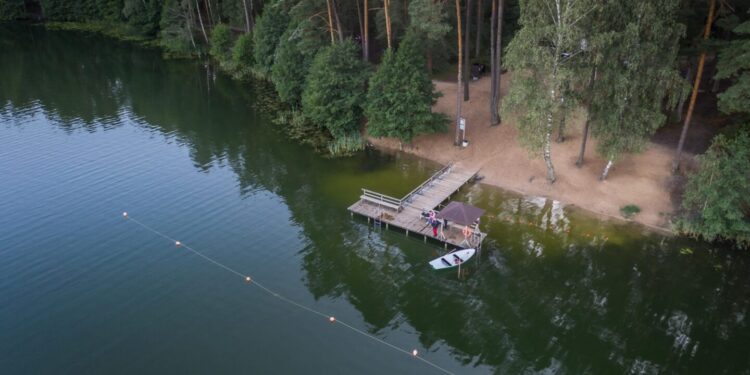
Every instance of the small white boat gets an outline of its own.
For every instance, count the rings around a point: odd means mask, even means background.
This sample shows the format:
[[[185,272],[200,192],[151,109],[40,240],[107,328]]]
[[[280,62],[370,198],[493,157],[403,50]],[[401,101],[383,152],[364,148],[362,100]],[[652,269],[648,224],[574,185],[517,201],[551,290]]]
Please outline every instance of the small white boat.
[[[462,250],[455,251],[430,261],[429,263],[433,268],[437,270],[455,267],[467,261],[475,254],[476,250],[474,249],[464,249]]]

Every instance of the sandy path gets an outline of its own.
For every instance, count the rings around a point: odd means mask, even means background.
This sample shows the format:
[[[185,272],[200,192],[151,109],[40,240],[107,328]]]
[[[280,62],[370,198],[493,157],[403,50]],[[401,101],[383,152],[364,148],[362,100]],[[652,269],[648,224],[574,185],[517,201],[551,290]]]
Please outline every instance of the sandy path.
[[[664,228],[668,227],[673,207],[668,188],[673,151],[652,143],[643,154],[626,156],[612,167],[607,181],[599,182],[598,177],[606,162],[597,155],[595,141],[590,138],[587,148],[584,166],[578,169],[575,164],[580,145],[583,115],[579,114],[568,120],[565,143],[553,143],[552,156],[558,180],[552,185],[546,182],[546,169],[540,153],[534,156],[519,145],[516,138],[517,131],[514,119],[506,118],[500,126],[489,127],[488,101],[490,86],[489,77],[470,83],[471,100],[463,103],[463,113],[467,123],[467,138],[471,144],[464,149],[453,146],[455,127],[453,121],[447,133],[421,136],[415,139],[411,148],[406,147],[405,151],[442,163],[457,162],[481,165],[480,175],[486,176],[483,182],[527,195],[544,196],[583,208],[605,216],[620,217],[620,207],[629,204],[635,204],[643,210],[633,219],[645,225]],[[436,82],[436,88],[444,94],[433,109],[455,119],[456,83]],[[370,139],[377,147],[398,148],[398,141],[391,139]],[[507,95],[510,74],[504,74],[502,81],[501,95]]]

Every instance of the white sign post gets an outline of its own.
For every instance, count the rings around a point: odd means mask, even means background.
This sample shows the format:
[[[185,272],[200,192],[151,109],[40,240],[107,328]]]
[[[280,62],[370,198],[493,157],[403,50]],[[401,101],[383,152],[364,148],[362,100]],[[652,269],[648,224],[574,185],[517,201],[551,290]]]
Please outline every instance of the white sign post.
[[[459,128],[461,131],[462,135],[460,144],[464,147],[466,147],[467,143],[466,142],[465,131],[466,133],[466,122],[465,118],[461,117],[459,123]]]

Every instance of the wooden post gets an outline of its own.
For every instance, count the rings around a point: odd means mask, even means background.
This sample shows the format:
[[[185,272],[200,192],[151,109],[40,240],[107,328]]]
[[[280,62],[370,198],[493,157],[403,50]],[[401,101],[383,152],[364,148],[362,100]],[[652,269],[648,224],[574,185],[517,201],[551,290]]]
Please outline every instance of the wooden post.
[[[706,57],[706,53],[705,51],[701,53],[698,64],[697,71],[687,112],[679,140],[675,158],[672,165],[672,172],[676,173],[679,169],[681,161],[682,152],[695,105],[702,77]],[[712,22],[713,22],[715,6],[715,0],[711,0],[709,8],[709,12],[704,31],[703,39],[708,40],[710,35]]]

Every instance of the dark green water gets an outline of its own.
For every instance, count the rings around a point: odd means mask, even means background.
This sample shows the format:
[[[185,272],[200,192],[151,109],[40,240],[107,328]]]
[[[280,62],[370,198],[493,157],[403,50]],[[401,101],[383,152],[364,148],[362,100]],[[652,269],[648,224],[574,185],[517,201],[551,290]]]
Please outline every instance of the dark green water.
[[[348,159],[329,160],[286,140],[248,104],[254,100],[253,87],[208,74],[201,63],[162,60],[158,53],[93,35],[0,25],[0,374],[160,373],[345,374],[433,374],[435,368],[271,297],[213,265],[122,219],[122,211],[253,277],[290,298],[330,314],[395,345],[420,350],[424,357],[455,373],[594,374],[750,374],[748,311],[750,304],[750,264],[746,255],[689,241],[647,233],[635,226],[601,222],[541,198],[524,198],[479,184],[464,188],[459,198],[487,209],[488,243],[460,281],[453,272],[435,273],[425,264],[442,249],[396,232],[375,230],[345,211],[363,186],[401,196],[439,166],[411,157],[368,152]]]

